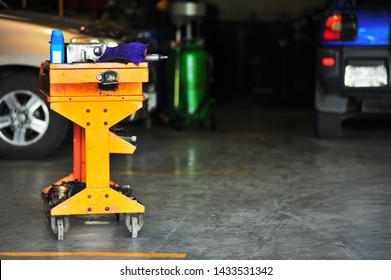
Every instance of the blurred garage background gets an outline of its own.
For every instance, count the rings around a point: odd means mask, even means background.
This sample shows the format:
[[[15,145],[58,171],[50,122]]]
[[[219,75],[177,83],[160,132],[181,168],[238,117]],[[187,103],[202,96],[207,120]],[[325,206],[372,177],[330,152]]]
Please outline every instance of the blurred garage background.
[[[214,74],[213,93],[218,102],[228,102],[236,90],[240,90],[242,95],[257,95],[273,103],[308,107],[313,105],[314,77],[314,59],[318,37],[317,33],[321,16],[329,1],[320,0],[266,1],[256,1],[248,0],[240,1],[226,0],[201,1],[207,4],[207,14],[202,20],[202,29],[201,34],[205,41],[205,48],[214,59]],[[12,6],[29,10],[53,14],[61,12],[64,16],[96,20],[100,19],[116,21],[133,28],[157,33],[153,41],[159,45],[154,48],[163,53],[167,53],[170,43],[175,37],[175,26],[167,13],[158,11],[156,4],[160,1],[154,0],[141,1],[121,0],[112,1],[102,0],[93,1],[83,0],[56,1],[44,0],[27,0],[25,1],[12,1]],[[59,3],[64,7],[59,12]],[[231,67],[226,67],[229,62]]]
[[[145,225],[136,238],[130,239],[128,231],[112,217],[72,217],[70,227],[63,241],[58,241],[49,226],[41,205],[41,190],[67,174],[72,167],[72,136],[57,144],[42,158],[23,150],[15,157],[4,147],[0,156],[1,188],[0,203],[0,258],[111,258],[108,252],[116,252],[118,258],[128,258],[131,252],[145,252],[132,258],[176,258],[169,253],[182,253],[181,258],[196,259],[391,259],[391,194],[389,186],[391,181],[391,131],[390,118],[386,116],[356,120],[344,123],[344,134],[336,140],[318,139],[315,135],[314,93],[315,89],[315,62],[321,20],[330,0],[205,0],[206,12],[200,22],[200,32],[204,48],[210,57],[209,69],[212,128],[184,123],[170,123],[170,61],[150,62],[151,80],[144,89],[148,96],[147,111],[124,121],[112,130],[137,137],[137,152],[133,155],[111,155],[111,174],[114,181],[130,185],[138,199],[146,206]],[[1,2],[19,11],[42,13],[58,22],[66,19],[80,27],[80,23],[89,21],[85,36],[94,34],[115,39],[128,37],[149,45],[149,52],[169,56],[177,33],[176,27],[165,6],[168,1],[148,0],[17,0]],[[22,71],[17,67],[1,76],[3,81],[12,78],[16,84],[20,80],[11,76]],[[16,128],[3,133],[11,141],[19,138],[13,135]],[[18,113],[15,117],[21,127],[26,116]],[[33,117],[44,121],[45,110]],[[81,254],[81,252],[99,252],[94,256]],[[40,152],[49,151],[43,141]],[[1,38],[4,46],[8,38]],[[168,253],[160,257],[154,253]],[[13,103],[5,98],[5,104]],[[39,132],[31,135],[33,140]]]

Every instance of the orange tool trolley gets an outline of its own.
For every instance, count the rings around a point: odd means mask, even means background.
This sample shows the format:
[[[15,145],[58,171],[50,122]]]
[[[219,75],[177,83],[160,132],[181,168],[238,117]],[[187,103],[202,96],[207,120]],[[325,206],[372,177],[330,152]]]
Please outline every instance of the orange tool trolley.
[[[137,65],[132,63],[88,63],[58,64],[45,61],[41,63],[39,83],[40,92],[49,104],[51,109],[74,122],[73,172],[69,175],[42,190],[41,194],[50,226],[58,240],[62,240],[70,225],[70,215],[92,215],[109,214],[124,215],[125,224],[134,239],[143,225],[145,207],[134,196],[128,185],[120,185],[110,181],[110,153],[133,154],[136,148],[127,137],[118,136],[110,130],[111,127],[142,107],[144,99],[141,84],[148,81],[148,62],[143,62]]]

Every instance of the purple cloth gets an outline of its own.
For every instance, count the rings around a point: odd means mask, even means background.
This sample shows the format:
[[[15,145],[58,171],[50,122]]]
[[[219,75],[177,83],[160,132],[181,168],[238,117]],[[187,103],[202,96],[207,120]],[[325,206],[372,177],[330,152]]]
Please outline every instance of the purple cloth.
[[[131,62],[137,64],[144,61],[147,51],[147,45],[142,43],[136,42],[129,43],[121,43],[116,47],[113,48],[107,47],[103,55],[95,62],[117,62],[126,63]]]

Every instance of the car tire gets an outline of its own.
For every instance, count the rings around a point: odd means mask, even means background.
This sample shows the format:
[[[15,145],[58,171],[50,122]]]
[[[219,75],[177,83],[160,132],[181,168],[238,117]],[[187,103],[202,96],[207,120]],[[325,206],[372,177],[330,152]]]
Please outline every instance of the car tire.
[[[67,134],[69,125],[69,121],[55,112],[49,109],[48,105],[38,92],[38,71],[21,71],[19,70],[3,76],[0,86],[0,157],[13,159],[19,159],[23,158],[27,159],[42,158],[54,152],[63,142]]]
[[[341,125],[341,114],[335,113],[326,113],[317,111],[316,124],[316,129],[317,137],[321,139],[331,139],[340,137],[342,132]]]

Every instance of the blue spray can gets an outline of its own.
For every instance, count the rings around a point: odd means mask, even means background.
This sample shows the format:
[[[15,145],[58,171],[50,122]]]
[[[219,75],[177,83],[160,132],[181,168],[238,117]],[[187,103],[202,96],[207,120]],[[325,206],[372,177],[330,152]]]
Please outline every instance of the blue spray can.
[[[53,30],[51,35],[50,50],[50,62],[53,63],[64,63],[64,38],[62,30]]]

